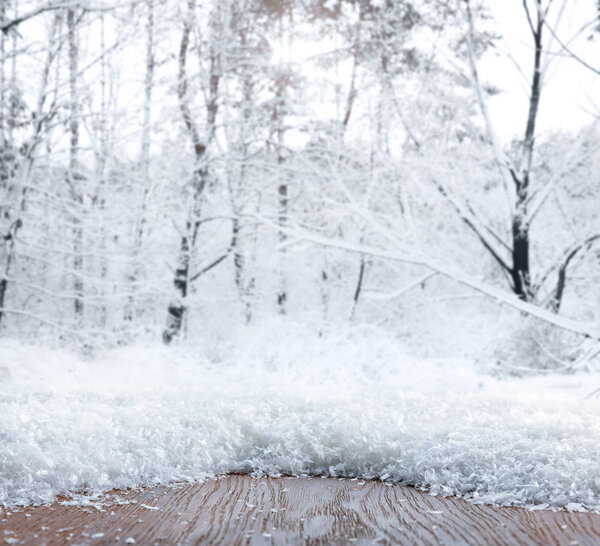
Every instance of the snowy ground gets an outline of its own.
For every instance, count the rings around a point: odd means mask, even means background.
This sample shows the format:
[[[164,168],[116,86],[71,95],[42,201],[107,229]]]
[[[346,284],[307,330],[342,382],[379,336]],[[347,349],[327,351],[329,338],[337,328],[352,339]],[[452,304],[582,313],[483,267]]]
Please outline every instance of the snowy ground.
[[[375,330],[315,337],[293,328],[271,329],[244,329],[212,345],[166,349],[159,345],[116,350],[89,361],[64,352],[28,347],[4,340],[0,345],[0,505],[48,503],[57,495],[81,492],[96,493],[114,488],[201,479],[218,473],[299,474],[363,477],[416,485],[433,493],[462,495],[479,502],[533,506],[600,509],[600,401],[584,397],[600,385],[600,376],[585,375],[500,380],[481,374],[464,361],[421,361],[404,356],[402,347]]]

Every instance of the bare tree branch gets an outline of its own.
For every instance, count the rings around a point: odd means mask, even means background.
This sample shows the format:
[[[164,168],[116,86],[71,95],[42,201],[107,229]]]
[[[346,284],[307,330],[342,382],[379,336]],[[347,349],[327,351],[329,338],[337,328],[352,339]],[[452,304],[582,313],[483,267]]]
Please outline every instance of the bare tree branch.
[[[513,168],[511,162],[505,153],[502,144],[495,127],[485,98],[483,89],[476,64],[473,43],[473,37],[475,33],[474,23],[470,0],[466,0],[468,27],[467,40],[469,65],[478,103],[483,116],[488,134],[492,141],[495,159],[501,171],[502,178],[507,192],[510,196],[510,190],[513,186],[513,180],[510,173]]]
[[[397,252],[364,245],[350,243],[316,235],[306,231],[289,229],[288,235],[295,238],[320,245],[348,251],[361,253],[384,259],[425,267],[459,283],[469,287],[488,296],[502,304],[508,305],[516,310],[537,318],[557,327],[589,338],[600,339],[600,334],[595,323],[582,322],[561,316],[523,300],[514,295],[484,283],[472,277],[453,270],[445,265],[435,261],[424,255],[412,254],[398,254]],[[267,222],[273,227],[273,223]]]
[[[12,19],[0,22],[0,30],[6,34],[12,29],[29,20],[47,12],[60,10],[63,9],[73,9],[78,7],[87,12],[94,11],[109,11],[115,8],[117,6],[90,6],[80,0],[67,0],[62,2],[50,3],[36,8]]]
[[[543,21],[546,27],[564,52],[565,52],[577,62],[597,75],[600,75],[600,68],[596,67],[592,65],[588,62],[575,53],[565,42],[560,39],[554,29],[549,25],[547,21]]]

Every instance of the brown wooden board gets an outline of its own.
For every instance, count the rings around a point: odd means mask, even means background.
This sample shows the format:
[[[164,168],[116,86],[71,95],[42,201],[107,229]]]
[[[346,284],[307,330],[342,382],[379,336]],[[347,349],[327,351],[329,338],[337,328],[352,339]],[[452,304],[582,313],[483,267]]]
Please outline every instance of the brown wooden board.
[[[133,544],[203,544],[466,544],[479,545],[490,544],[591,545],[600,544],[600,515],[587,513],[533,511],[517,508],[502,508],[473,504],[460,499],[429,496],[413,488],[360,480],[308,478],[253,478],[246,476],[231,475],[199,484],[184,484],[110,493],[101,498],[101,505],[84,507],[64,506],[58,501],[50,507],[0,509],[0,544]]]

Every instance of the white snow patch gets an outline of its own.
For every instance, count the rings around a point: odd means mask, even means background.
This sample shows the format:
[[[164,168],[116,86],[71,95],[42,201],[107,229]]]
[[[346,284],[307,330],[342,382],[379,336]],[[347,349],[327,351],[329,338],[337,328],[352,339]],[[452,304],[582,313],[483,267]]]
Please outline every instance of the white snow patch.
[[[297,328],[257,329],[233,331],[231,339],[210,345],[167,349],[161,346],[121,348],[89,361],[68,353],[25,346],[5,340],[0,346],[0,367],[9,371],[0,375],[0,504],[7,506],[49,503],[58,495],[96,494],[118,488],[201,480],[221,473],[238,472],[260,475],[311,475],[352,477],[415,485],[434,494],[458,494],[477,502],[574,509],[600,509],[600,403],[583,397],[600,382],[600,377],[587,375],[501,380],[479,374],[466,362],[437,360],[421,361],[403,355],[402,347],[377,330],[310,336]]]

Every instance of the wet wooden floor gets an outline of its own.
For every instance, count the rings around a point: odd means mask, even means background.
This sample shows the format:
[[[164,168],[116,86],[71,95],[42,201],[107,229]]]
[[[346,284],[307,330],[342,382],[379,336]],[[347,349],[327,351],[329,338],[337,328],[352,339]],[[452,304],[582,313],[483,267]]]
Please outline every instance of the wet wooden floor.
[[[140,491],[116,492],[102,498],[101,505],[84,507],[65,506],[57,502],[53,506],[10,510],[0,509],[0,544],[115,544],[203,544],[226,545],[261,544],[445,544],[499,545],[522,544],[559,545],[600,545],[600,515],[563,512],[531,511],[515,508],[497,508],[469,503],[460,499],[433,497],[408,487],[385,485],[379,482],[309,478],[255,478],[233,475],[199,484],[149,488]]]

